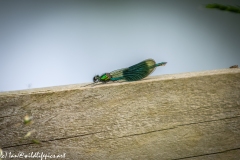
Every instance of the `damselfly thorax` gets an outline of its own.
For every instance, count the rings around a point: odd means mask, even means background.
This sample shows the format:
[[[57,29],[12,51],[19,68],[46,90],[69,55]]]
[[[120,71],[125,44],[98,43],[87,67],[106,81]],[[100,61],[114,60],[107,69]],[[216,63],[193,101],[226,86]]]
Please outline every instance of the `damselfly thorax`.
[[[112,76],[111,77],[110,73],[105,73],[101,75],[102,76],[97,75],[93,77],[93,81],[94,83],[101,82],[107,82],[111,80]]]

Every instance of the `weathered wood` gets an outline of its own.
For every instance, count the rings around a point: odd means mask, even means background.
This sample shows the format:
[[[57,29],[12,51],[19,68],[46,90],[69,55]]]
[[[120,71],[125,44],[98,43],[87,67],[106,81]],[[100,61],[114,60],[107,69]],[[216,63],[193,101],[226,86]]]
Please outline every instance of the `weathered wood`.
[[[80,85],[71,85],[67,86],[0,93],[0,148],[7,152],[17,153],[21,151],[27,154],[31,152],[41,152],[55,154],[61,154],[66,153],[65,159],[158,159],[192,159],[196,160],[203,159],[239,159],[240,155],[240,69],[230,69],[200,72],[158,76],[159,77],[151,77],[141,81],[125,83],[116,83],[99,85],[92,87],[83,87]],[[23,125],[23,118],[26,114],[33,116],[33,124],[29,125]],[[34,129],[36,131],[28,139],[21,139],[27,132]],[[39,144],[32,143],[31,139],[36,139],[42,142]]]

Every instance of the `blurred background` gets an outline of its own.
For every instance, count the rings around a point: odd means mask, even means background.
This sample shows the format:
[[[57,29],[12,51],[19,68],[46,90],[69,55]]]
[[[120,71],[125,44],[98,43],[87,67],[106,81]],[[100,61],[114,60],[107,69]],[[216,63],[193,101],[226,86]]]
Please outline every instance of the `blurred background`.
[[[205,4],[216,3],[216,1],[208,0],[183,0],[179,1],[173,0],[143,1],[121,0],[77,1],[64,1],[60,0],[46,1],[41,0],[35,1],[8,1],[0,0],[0,91],[20,90],[25,89],[91,82],[94,75],[103,73],[130,66],[148,58],[152,58],[157,62],[168,62],[167,66],[157,68],[152,75],[170,74],[188,72],[210,70],[226,68],[236,64],[240,65],[240,14],[205,8]],[[218,0],[217,3],[228,5],[240,5],[240,0]]]

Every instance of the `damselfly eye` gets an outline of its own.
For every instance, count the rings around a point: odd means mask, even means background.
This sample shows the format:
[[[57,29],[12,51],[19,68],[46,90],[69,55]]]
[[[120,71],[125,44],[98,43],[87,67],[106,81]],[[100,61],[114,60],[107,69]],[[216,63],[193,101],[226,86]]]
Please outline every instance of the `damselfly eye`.
[[[95,83],[99,82],[99,75],[97,75],[93,77],[93,82]]]

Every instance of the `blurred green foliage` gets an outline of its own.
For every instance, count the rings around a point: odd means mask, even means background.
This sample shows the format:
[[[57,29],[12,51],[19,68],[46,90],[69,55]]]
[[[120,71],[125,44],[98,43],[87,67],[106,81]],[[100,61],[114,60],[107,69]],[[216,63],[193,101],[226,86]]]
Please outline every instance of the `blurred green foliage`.
[[[216,9],[220,10],[227,11],[235,13],[240,13],[240,6],[236,6],[224,5],[218,4],[214,3],[216,4],[208,4],[204,6],[207,8],[212,9]]]

